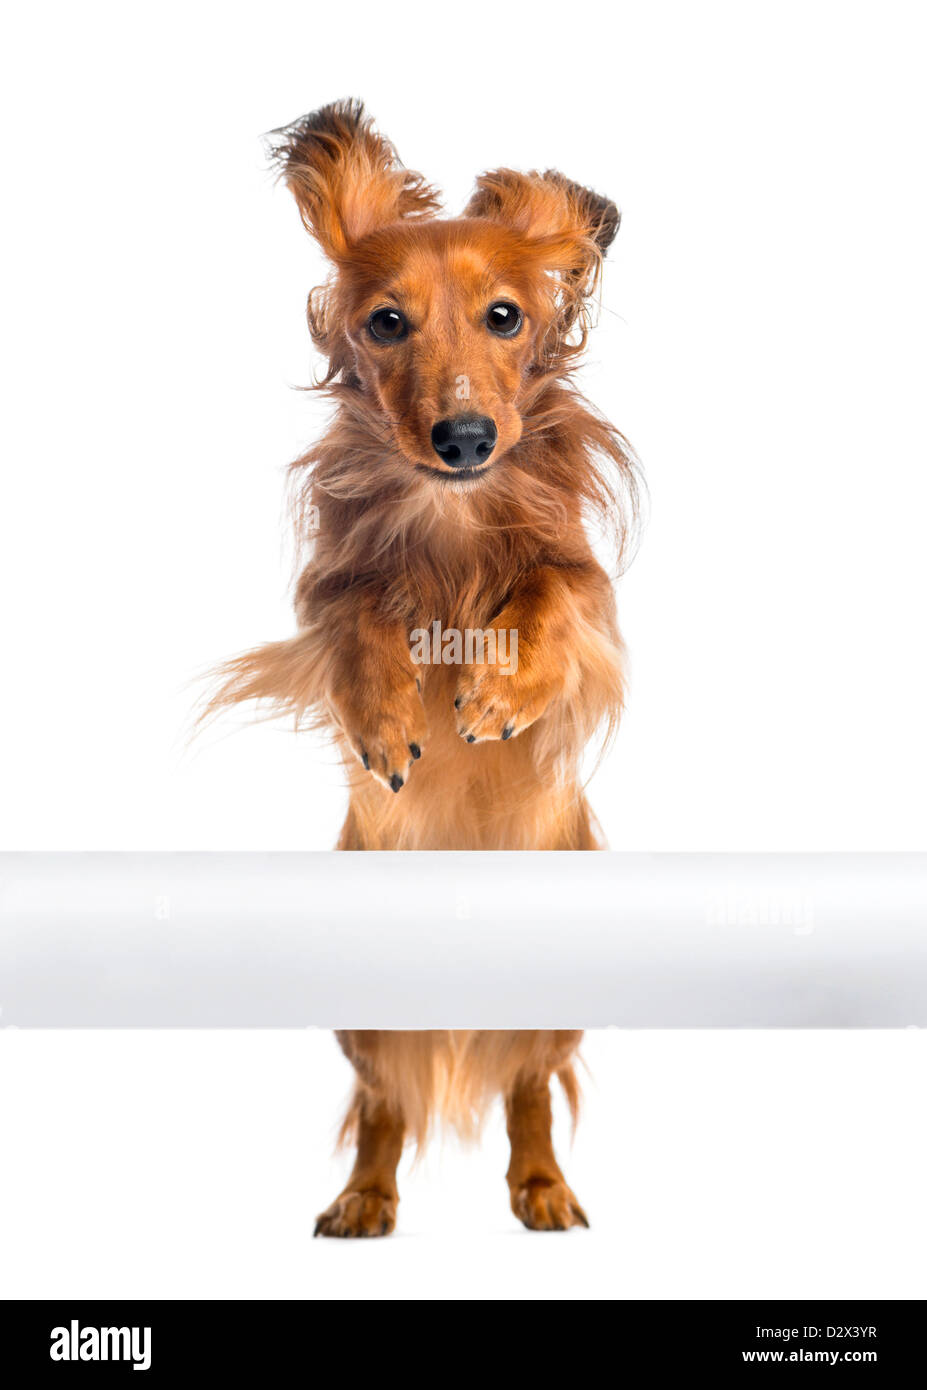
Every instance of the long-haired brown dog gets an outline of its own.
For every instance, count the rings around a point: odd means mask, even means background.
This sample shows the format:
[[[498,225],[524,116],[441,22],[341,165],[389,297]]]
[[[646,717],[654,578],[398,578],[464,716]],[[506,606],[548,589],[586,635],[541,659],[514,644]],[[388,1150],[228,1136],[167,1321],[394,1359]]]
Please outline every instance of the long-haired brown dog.
[[[405,169],[355,101],[330,105],[278,132],[273,152],[308,228],[335,268],[329,283],[309,296],[311,338],[329,363],[322,385],[337,406],[325,438],[293,465],[297,519],[313,546],[295,590],[299,635],[255,649],[228,663],[211,709],[254,699],[332,732],[343,756],[350,787],[350,805],[338,846],[343,850],[592,850],[600,847],[580,779],[580,754],[597,727],[614,728],[622,706],[623,663],[610,580],[594,557],[583,519],[604,520],[621,544],[636,501],[634,460],[626,441],[579,396],[568,380],[586,338],[587,306],[620,219],[614,203],[554,172],[520,174],[504,168],[481,177],[463,218],[437,219],[438,197],[419,175]],[[387,1234],[395,1224],[397,1166],[406,1137],[422,1140],[436,1111],[466,1130],[494,1095],[504,1095],[512,1156],[507,1176],[514,1213],[533,1230],[588,1224],[556,1161],[551,1138],[550,1078],[557,1074],[575,1116],[578,1092],[572,1063],[580,1032],[352,1032],[337,1035],[358,1076],[344,1132],[357,1138],[357,1160],[344,1191],[318,1219],[317,1235],[362,1236]],[[412,636],[439,623],[445,636],[427,664],[413,659]]]

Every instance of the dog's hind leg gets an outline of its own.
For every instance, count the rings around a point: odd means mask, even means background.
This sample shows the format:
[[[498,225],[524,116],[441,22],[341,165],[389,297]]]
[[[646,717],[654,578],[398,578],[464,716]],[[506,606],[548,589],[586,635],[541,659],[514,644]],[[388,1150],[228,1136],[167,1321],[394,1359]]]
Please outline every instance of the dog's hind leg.
[[[512,1210],[525,1226],[534,1230],[564,1230],[574,1226],[588,1226],[586,1215],[567,1183],[555,1157],[551,1134],[552,1120],[549,1075],[522,1074],[517,1077],[505,1096],[507,1128],[511,1146],[511,1159],[506,1176],[509,1187]],[[563,1082],[571,1099],[572,1072],[568,1070]]]
[[[354,1098],[350,1120],[356,1128],[357,1152],[354,1166],[345,1188],[330,1206],[318,1216],[314,1234],[337,1237],[369,1237],[389,1234],[395,1226],[398,1195],[396,1172],[403,1146],[404,1126],[401,1115],[391,1110],[375,1092],[360,1084]]]

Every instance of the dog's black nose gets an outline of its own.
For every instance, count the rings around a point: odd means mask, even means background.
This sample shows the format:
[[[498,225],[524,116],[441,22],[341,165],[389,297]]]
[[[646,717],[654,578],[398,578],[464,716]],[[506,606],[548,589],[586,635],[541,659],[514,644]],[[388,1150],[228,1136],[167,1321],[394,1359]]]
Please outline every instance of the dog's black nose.
[[[433,447],[444,463],[451,467],[461,469],[477,467],[488,459],[496,443],[497,433],[493,420],[487,417],[467,414],[439,421],[432,429],[431,436]]]

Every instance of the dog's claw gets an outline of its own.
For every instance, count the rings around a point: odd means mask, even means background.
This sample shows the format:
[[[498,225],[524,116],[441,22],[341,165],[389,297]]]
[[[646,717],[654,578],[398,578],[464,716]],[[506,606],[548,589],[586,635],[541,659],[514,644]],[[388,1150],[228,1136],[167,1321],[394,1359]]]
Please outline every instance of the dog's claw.
[[[422,755],[420,746],[416,743],[411,743],[409,746],[409,750],[413,759],[416,760],[420,759]]]
[[[370,770],[370,763],[368,754],[365,752],[363,752],[361,759],[363,767],[368,771]]]
[[[472,733],[466,735],[466,742],[473,744],[476,740],[476,736]]]
[[[404,779],[398,773],[394,773],[390,779],[389,785],[394,793],[398,793],[404,784]]]
[[[509,724],[502,732],[501,737],[502,741],[506,741],[511,738],[515,728]]]

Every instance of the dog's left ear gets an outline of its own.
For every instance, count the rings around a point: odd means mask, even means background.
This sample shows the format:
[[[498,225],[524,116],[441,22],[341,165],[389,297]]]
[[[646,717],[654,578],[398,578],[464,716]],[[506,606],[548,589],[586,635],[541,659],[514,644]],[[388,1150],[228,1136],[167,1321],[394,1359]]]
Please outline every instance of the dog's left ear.
[[[296,200],[305,226],[317,239],[326,255],[335,262],[345,259],[366,235],[388,224],[432,214],[438,207],[438,196],[421,175],[402,166],[391,143],[376,131],[361,102],[353,99],[330,104],[272,134],[270,152]]]
[[[616,235],[620,220],[619,209],[611,200],[568,179],[556,170],[522,173],[502,168],[478,177],[476,190],[465,211],[465,216],[486,218],[506,224],[532,243],[541,258],[571,281],[575,290],[582,294],[589,294],[596,284],[603,255]]]

